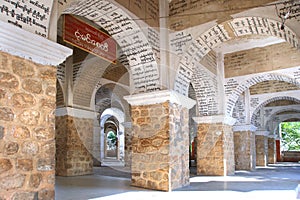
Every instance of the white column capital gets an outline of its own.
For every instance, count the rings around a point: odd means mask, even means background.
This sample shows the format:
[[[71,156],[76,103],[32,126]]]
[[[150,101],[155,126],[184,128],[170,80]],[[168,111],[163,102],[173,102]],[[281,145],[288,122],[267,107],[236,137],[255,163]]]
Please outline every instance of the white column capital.
[[[132,122],[122,122],[121,124],[126,128],[132,128]]]
[[[161,103],[168,101],[178,104],[186,108],[191,109],[196,103],[196,101],[186,96],[180,94],[172,90],[163,90],[161,91],[157,91],[146,93],[135,94],[127,96],[124,96],[124,99],[131,105],[137,106],[140,105],[149,105]]]
[[[76,108],[67,107],[63,107],[61,108],[57,108],[55,112],[55,115],[58,116],[64,116],[66,115],[79,118],[94,119],[96,118],[98,113],[97,112],[85,110]]]
[[[269,131],[263,130],[257,130],[259,131],[255,131],[255,135],[259,135],[268,137],[270,133]]]
[[[29,32],[6,22],[0,21],[0,51],[1,51],[17,56],[27,59],[39,64],[56,66],[65,61],[66,58],[72,54],[72,50],[64,46],[32,33]]]
[[[236,119],[229,116],[223,115],[216,115],[212,116],[197,117],[193,117],[193,120],[198,124],[203,124],[201,123],[208,124],[219,123],[223,123],[228,125],[232,125],[231,126],[235,124],[236,120]]]
[[[233,131],[236,132],[248,131],[255,132],[257,129],[257,127],[251,124],[248,124],[244,125],[239,125],[233,126]]]

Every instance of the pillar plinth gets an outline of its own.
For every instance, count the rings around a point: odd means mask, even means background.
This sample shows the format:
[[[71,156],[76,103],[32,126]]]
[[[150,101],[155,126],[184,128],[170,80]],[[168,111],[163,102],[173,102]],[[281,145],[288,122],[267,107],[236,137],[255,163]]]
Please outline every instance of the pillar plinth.
[[[233,127],[234,135],[234,144],[235,164],[235,169],[238,170],[248,170],[250,171],[255,170],[256,162],[256,158],[255,137],[255,133],[256,127],[252,125],[238,125],[240,126],[235,126]]]
[[[127,96],[125,98],[131,105],[132,129],[132,163],[131,167],[132,171],[132,185],[145,188],[166,191],[170,191],[177,188],[189,185],[189,144],[188,111],[195,103],[194,101],[173,91],[161,91],[157,92]]]
[[[235,167],[234,158],[234,147],[232,126],[235,122],[235,119],[222,115],[213,116],[193,118],[198,125],[197,142],[197,175],[213,175],[224,176],[234,174]]]

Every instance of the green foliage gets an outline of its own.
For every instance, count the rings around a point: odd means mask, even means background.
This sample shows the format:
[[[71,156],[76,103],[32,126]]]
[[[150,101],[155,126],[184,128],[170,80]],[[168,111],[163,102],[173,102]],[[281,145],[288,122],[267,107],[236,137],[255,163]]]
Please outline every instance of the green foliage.
[[[295,150],[300,150],[300,122],[282,122],[281,125],[282,141],[284,150],[292,151]]]
[[[112,131],[110,131],[109,133],[108,131],[107,138],[107,144],[109,149],[115,149],[116,147],[117,138],[116,134]]]

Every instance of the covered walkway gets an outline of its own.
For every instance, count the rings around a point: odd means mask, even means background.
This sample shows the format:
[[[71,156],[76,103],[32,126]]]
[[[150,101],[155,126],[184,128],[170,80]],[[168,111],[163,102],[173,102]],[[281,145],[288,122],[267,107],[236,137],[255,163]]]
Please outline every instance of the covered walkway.
[[[93,169],[95,174],[90,176],[68,177],[56,177],[56,200],[76,200],[95,199],[100,200],[123,199],[137,200],[158,199],[190,199],[194,198],[209,199],[213,200],[218,199],[268,199],[272,200],[277,199],[285,200],[296,199],[296,189],[300,181],[300,164],[296,163],[278,163],[264,167],[257,167],[256,171],[251,172],[247,171],[236,171],[235,175],[223,177],[219,176],[196,176],[191,169],[190,186],[179,189],[172,192],[166,192],[152,191],[140,188],[130,186],[130,173],[126,169],[118,167],[102,167]]]

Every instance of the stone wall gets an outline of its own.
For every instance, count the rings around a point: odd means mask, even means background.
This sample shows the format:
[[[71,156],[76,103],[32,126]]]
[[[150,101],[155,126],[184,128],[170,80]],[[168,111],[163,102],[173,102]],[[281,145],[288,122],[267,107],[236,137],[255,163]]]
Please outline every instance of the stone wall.
[[[92,155],[93,137],[93,129],[94,119],[77,118],[69,115],[65,115],[63,116],[56,116],[56,121],[56,175],[65,176],[72,176],[81,175],[92,174],[93,170],[93,159]]]
[[[235,169],[238,170],[254,170],[256,165],[256,156],[255,139],[255,135],[253,132],[249,131],[240,131],[238,132],[234,132],[234,143],[235,163]]]
[[[132,146],[132,185],[135,186],[158,190],[168,191],[189,184],[189,174],[188,161],[189,157],[188,146],[189,142],[187,129],[188,123],[184,124],[187,118],[187,110],[186,110],[168,102],[164,102],[166,103],[141,106],[132,106],[133,131]]]
[[[55,169],[55,133],[54,128],[55,124],[54,109],[55,111],[56,81],[56,68],[51,66],[43,66],[24,59],[0,52],[0,199],[54,199]]]
[[[208,124],[210,123],[204,123],[202,124],[198,124],[197,147],[197,174],[200,175],[221,175],[221,176],[234,174],[235,167],[234,158],[234,146],[233,137],[232,126],[227,125],[222,123]]]
[[[256,144],[256,165],[259,166],[265,166],[267,165],[268,151],[268,138],[265,136],[261,135],[257,135],[255,136]]]

